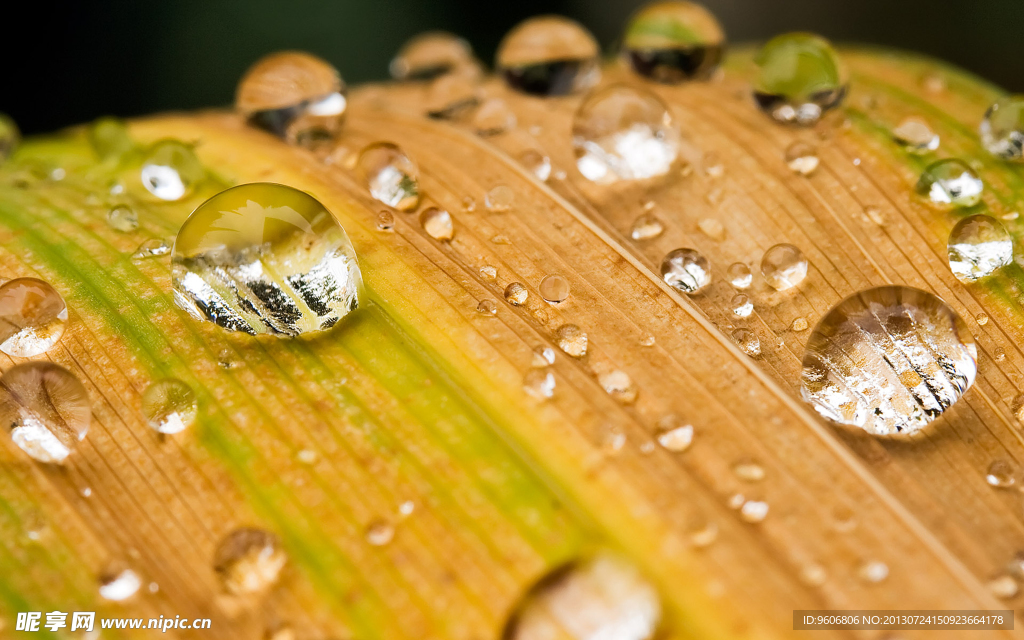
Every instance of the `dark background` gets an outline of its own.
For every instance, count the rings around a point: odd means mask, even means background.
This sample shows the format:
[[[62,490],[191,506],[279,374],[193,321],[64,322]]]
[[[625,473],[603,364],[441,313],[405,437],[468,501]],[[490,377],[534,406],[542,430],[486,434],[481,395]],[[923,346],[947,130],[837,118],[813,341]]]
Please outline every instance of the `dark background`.
[[[28,1],[6,15],[0,46],[4,59],[0,77],[0,110],[9,113],[26,133],[51,130],[109,114],[124,116],[231,103],[236,82],[248,65],[265,53],[285,48],[305,49],[334,63],[349,83],[386,77],[388,60],[407,38],[426,29],[446,29],[468,38],[483,61],[490,62],[501,35],[523,18],[540,13],[559,13],[575,18],[591,29],[606,48],[614,42],[629,15],[643,0],[303,0],[148,0],[66,3]],[[956,63],[1008,89],[1024,92],[1024,0],[709,0],[704,4],[718,16],[732,42],[757,41],[785,31],[810,29],[836,41],[866,42],[921,51]]]

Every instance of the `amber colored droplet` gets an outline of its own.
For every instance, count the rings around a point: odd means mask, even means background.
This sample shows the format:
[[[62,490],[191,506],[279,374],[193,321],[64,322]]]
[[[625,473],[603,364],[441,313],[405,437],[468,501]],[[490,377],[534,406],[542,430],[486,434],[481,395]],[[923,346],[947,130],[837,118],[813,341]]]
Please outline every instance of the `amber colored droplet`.
[[[394,215],[391,211],[383,210],[377,213],[376,227],[379,231],[390,232],[394,230],[395,220]]]
[[[586,334],[579,326],[572,324],[566,324],[558,328],[555,333],[555,340],[558,347],[566,354],[578,358],[584,356],[586,353],[588,345],[588,338]]]
[[[563,95],[584,90],[594,85],[600,79],[599,47],[592,35],[575,21],[559,16],[550,15],[530,18],[513,28],[503,39],[498,48],[495,66],[510,86],[520,91],[537,95]]]
[[[253,528],[241,528],[233,531],[222,540],[216,549],[213,566],[227,592],[237,595],[255,594],[267,590],[277,582],[280,573],[287,561],[287,556],[276,536],[264,530]]]
[[[420,217],[422,226],[429,236],[437,240],[444,241],[448,241],[452,239],[454,235],[454,225],[451,216],[446,210],[435,207],[430,207],[423,212]]]
[[[479,75],[481,70],[479,64],[475,59],[469,43],[464,39],[444,31],[429,31],[415,36],[405,43],[388,67],[392,77],[398,80],[418,81],[434,79],[447,74],[457,74],[472,77]]]
[[[549,303],[556,304],[563,302],[570,296],[570,286],[568,280],[564,277],[560,275],[548,275],[543,278],[539,286],[539,291],[542,297]]]
[[[518,282],[512,282],[505,288],[504,295],[506,301],[515,306],[520,306],[526,303],[529,295],[529,292],[523,284]]]
[[[383,204],[402,211],[410,211],[416,208],[420,201],[420,196],[417,167],[397,145],[387,142],[378,142],[367,146],[359,154],[356,164],[356,171],[374,198]]]
[[[44,281],[34,278],[15,278],[0,285],[0,351],[12,357],[32,357],[44,353],[59,341],[64,332],[68,318],[67,307],[62,297],[53,287]]]
[[[33,458],[44,463],[62,463],[85,437],[91,423],[91,409],[88,395],[84,386],[70,371],[58,365],[44,361],[32,361],[9,368],[0,378],[0,423],[7,428],[15,444]]]

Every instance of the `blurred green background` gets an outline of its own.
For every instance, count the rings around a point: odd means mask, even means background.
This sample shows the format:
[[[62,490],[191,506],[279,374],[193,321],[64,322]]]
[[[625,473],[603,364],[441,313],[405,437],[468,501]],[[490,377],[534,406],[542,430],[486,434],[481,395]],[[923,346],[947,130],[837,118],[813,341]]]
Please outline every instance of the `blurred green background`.
[[[389,58],[408,37],[427,29],[445,29],[467,37],[483,60],[489,62],[502,35],[520,20],[539,13],[559,13],[573,17],[591,29],[606,48],[612,47],[630,13],[643,2],[639,0],[348,0],[323,1],[218,0],[140,1],[23,4],[3,22],[4,80],[0,84],[0,110],[11,114],[26,133],[47,131],[109,114],[126,116],[231,103],[235,83],[248,65],[265,53],[286,48],[306,49],[335,63],[349,83],[386,77]],[[1010,90],[1024,92],[1024,0],[710,0],[704,4],[718,16],[732,42],[759,41],[786,30],[811,30],[837,41],[867,42],[922,51],[958,64]]]

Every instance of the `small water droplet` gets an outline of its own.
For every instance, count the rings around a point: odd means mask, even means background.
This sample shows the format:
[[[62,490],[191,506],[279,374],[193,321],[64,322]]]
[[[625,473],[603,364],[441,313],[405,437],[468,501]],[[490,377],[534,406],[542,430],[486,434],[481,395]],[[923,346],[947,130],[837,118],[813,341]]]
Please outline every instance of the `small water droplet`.
[[[987,324],[989,320],[989,316],[986,313],[982,312],[976,315],[975,319],[979,326],[983,326]]]
[[[545,369],[533,368],[528,371],[524,376],[523,381],[523,387],[525,392],[532,397],[538,400],[544,400],[553,397],[556,385],[556,381],[553,374]]]
[[[376,220],[376,227],[378,231],[386,232],[390,232],[394,230],[395,220],[393,213],[387,210],[382,210],[378,212]]]
[[[88,136],[91,146],[101,160],[108,160],[119,159],[136,147],[131,138],[126,124],[122,120],[112,117],[102,117],[93,122],[88,128]]]
[[[624,371],[607,366],[602,366],[597,368],[597,375],[598,381],[607,394],[622,404],[631,404],[636,400],[638,393],[638,389],[630,376]]]
[[[656,343],[656,337],[652,335],[648,335],[643,337],[640,341],[641,346],[646,347],[653,347]]]
[[[624,180],[646,179],[666,174],[677,160],[679,153],[679,131],[663,101],[650,91],[621,84],[614,84],[594,91],[586,97],[574,116],[572,128],[572,139],[579,172],[589,180],[602,184],[609,184]]]
[[[497,312],[497,306],[495,302],[488,299],[480,301],[477,307],[477,312],[486,316],[494,316]]]
[[[804,357],[801,394],[821,415],[836,422],[859,427],[875,435],[916,432],[951,407],[973,383],[977,370],[977,350],[966,325],[953,309],[933,294],[908,287],[886,286],[860,292],[839,303],[822,319],[808,340]]]
[[[861,579],[870,583],[878,583],[883,581],[889,576],[889,569],[886,563],[876,560],[863,562],[858,569],[858,574]]]
[[[106,568],[101,574],[99,580],[99,593],[102,598],[111,601],[123,601],[136,594],[142,583],[140,577],[131,569],[123,566],[119,563],[114,563]]]
[[[373,546],[385,546],[391,542],[395,533],[395,529],[393,525],[384,519],[379,519],[372,522],[367,526],[365,535],[367,543]]]
[[[678,290],[691,295],[701,292],[711,281],[710,265],[705,257],[694,249],[682,248],[673,251],[666,255],[662,262],[660,271],[665,282]]]
[[[572,357],[578,358],[585,355],[588,347],[588,338],[585,332],[579,327],[573,324],[567,324],[559,327],[555,332],[554,337],[557,345],[563,352]]]
[[[727,271],[727,277],[731,285],[735,288],[743,291],[751,286],[753,276],[750,268],[744,263],[737,262],[730,265]]]
[[[740,479],[747,482],[758,482],[765,478],[765,472],[763,467],[755,461],[747,460],[743,460],[734,464],[732,468],[734,474]]]
[[[985,185],[975,171],[960,159],[949,158],[932,163],[925,169],[916,185],[916,192],[925,197],[933,204],[945,207],[971,207],[979,202]]]
[[[793,143],[786,149],[785,158],[788,167],[793,171],[802,175],[810,175],[818,168],[820,161],[814,146],[803,142],[798,141]]]
[[[740,493],[736,493],[731,495],[728,499],[726,503],[727,507],[731,509],[736,510],[740,509],[746,501],[746,499],[744,495]]]
[[[952,272],[961,282],[970,283],[991,275],[1001,268],[1013,262],[1013,244],[1009,234],[1000,221],[986,215],[979,214],[970,216],[959,221],[950,233],[947,248],[948,260]]]
[[[170,254],[172,250],[172,245],[163,239],[157,238],[152,238],[141,243],[131,257],[133,261],[139,261],[154,257],[158,257]]]
[[[319,457],[316,451],[311,449],[302,449],[296,453],[296,459],[303,464],[310,465],[315,464]]]
[[[879,206],[869,205],[864,208],[864,213],[870,221],[880,226],[886,224],[886,219]]]
[[[988,152],[1001,159],[1019,162],[1024,161],[1024,95],[1011,95],[999,99],[987,110],[979,129],[982,143]]]
[[[83,497],[88,498],[92,496],[93,490],[89,487],[84,487],[86,488],[82,489],[81,494]]]
[[[694,429],[692,425],[686,424],[677,416],[672,413],[661,418],[658,422],[657,442],[667,450],[675,453],[682,452],[689,448],[693,441]]]
[[[506,102],[498,98],[491,98],[484,101],[473,113],[470,125],[479,135],[484,136],[498,135],[515,128],[517,123],[517,118]]]
[[[432,81],[428,89],[424,105],[424,109],[429,117],[442,120],[463,121],[480,105],[482,91],[477,77],[457,74],[447,74],[439,77]]]
[[[512,282],[505,289],[504,294],[505,300],[514,306],[520,306],[526,303],[529,295],[529,292],[525,286],[518,282]]]
[[[996,597],[1002,599],[1010,599],[1017,595],[1019,591],[1019,584],[1012,576],[1003,574],[988,581],[986,585],[990,592]]]
[[[277,582],[280,573],[287,561],[287,556],[276,536],[264,530],[253,528],[241,528],[233,531],[220,541],[216,550],[214,558],[214,568],[227,592],[237,595],[255,594],[267,590]]]
[[[743,520],[750,523],[757,523],[761,522],[767,517],[769,510],[769,506],[767,502],[761,501],[749,500],[744,502],[740,510],[740,513]]]
[[[761,110],[780,122],[807,125],[816,123],[824,112],[838,105],[846,95],[848,82],[845,69],[838,55],[827,40],[815,35],[806,33],[788,33],[773,38],[759,51],[755,58],[758,69],[758,77],[755,83],[754,98]]]
[[[107,222],[111,228],[123,233],[128,233],[136,231],[139,226],[139,221],[137,213],[131,208],[125,205],[119,205],[111,209],[107,215]]]
[[[414,36],[404,44],[389,64],[389,70],[392,77],[397,80],[415,81],[430,80],[449,74],[459,74],[473,76],[480,74],[480,66],[474,57],[471,47],[466,40],[450,33],[442,31],[430,31]]]
[[[153,382],[147,387],[141,398],[141,410],[150,426],[159,433],[170,434],[179,433],[194,423],[197,413],[197,403],[195,393],[186,383],[174,378],[167,378]]]
[[[690,541],[693,546],[699,548],[705,548],[716,542],[719,532],[719,528],[717,524],[711,521],[707,521],[698,524],[690,529],[689,536]]]
[[[591,34],[577,23],[564,17],[550,15],[530,18],[518,24],[502,40],[497,51],[495,66],[510,87],[530,94],[547,96],[564,95],[584,90],[596,84],[600,77],[599,46]]]
[[[46,463],[62,463],[87,435],[91,419],[91,407],[85,387],[70,371],[58,365],[44,361],[34,361],[14,366],[0,376],[0,423],[7,428],[14,443],[35,460]]]
[[[205,170],[190,146],[176,140],[167,139],[157,142],[149,148],[142,162],[140,173],[140,179],[147,192],[162,201],[178,201],[189,195],[205,175]]]
[[[465,196],[461,202],[463,210],[467,213],[471,213],[475,211],[477,206],[476,200],[471,196]]]
[[[779,291],[784,291],[797,286],[803,281],[807,274],[808,262],[799,249],[791,244],[781,243],[769,248],[762,257],[761,266],[761,273],[765,280],[770,286]]]
[[[0,285],[0,351],[12,357],[33,357],[43,354],[55,345],[63,335],[68,321],[68,312],[64,299],[50,284],[35,278],[15,278]]]
[[[530,149],[520,154],[518,158],[521,165],[535,175],[541,182],[546,182],[551,175],[552,167],[550,158],[537,150]]]
[[[986,472],[986,482],[991,486],[999,488],[1008,488],[1016,485],[1016,469],[1009,463],[1004,460],[996,460],[991,463]]]
[[[634,222],[631,228],[630,234],[632,239],[638,241],[653,239],[661,235],[664,230],[664,225],[659,219],[649,214],[645,214],[638,217]]]
[[[921,86],[929,93],[936,94],[944,92],[947,88],[947,84],[945,78],[937,73],[926,73],[921,79]]]
[[[416,506],[414,502],[410,500],[407,500],[400,504],[398,510],[400,515],[404,518],[412,515],[415,510]]]
[[[0,163],[5,162],[11,155],[20,143],[21,139],[21,133],[13,119],[6,114],[0,112]]]
[[[719,220],[711,218],[704,218],[698,224],[699,230],[710,238],[719,241],[723,240],[726,235],[725,229],[723,225]]]
[[[761,353],[761,345],[758,336],[751,330],[744,328],[737,328],[732,333],[732,338],[747,355],[751,357],[758,357]]]
[[[539,346],[534,350],[533,363],[535,367],[545,367],[554,364],[556,355],[554,348]]]
[[[809,586],[821,586],[826,581],[827,575],[825,568],[820,564],[812,562],[801,567],[799,575],[801,582]]]
[[[671,1],[657,1],[646,5],[633,15],[626,28],[623,38],[623,53],[634,72],[646,78],[662,83],[675,84],[691,79],[707,79],[716,71],[723,55],[725,44],[725,35],[715,17],[701,5],[689,2]]]
[[[494,281],[497,276],[497,270],[494,266],[486,265],[482,267],[481,266],[480,271],[481,277],[489,281]]]
[[[420,219],[422,225],[427,234],[433,238],[440,241],[448,241],[452,239],[454,235],[454,227],[452,219],[450,215],[446,210],[435,207],[431,207],[422,212]]]
[[[918,117],[908,117],[892,130],[892,134],[895,141],[911,153],[922,154],[936,150],[940,143],[940,137],[931,129],[926,121]]]
[[[1005,350],[1001,347],[997,347],[993,353],[993,358],[996,362],[1000,362],[1004,361],[1006,357]]]
[[[485,196],[485,205],[488,210],[497,213],[509,211],[513,205],[515,194],[511,187],[504,185],[498,185],[488,190]]]
[[[552,304],[559,304],[566,300],[570,294],[570,286],[568,280],[564,277],[560,275],[547,275],[541,281],[539,287],[539,291],[542,297],[548,302]]]
[[[745,318],[750,316],[753,311],[753,304],[745,294],[738,294],[732,298],[731,307],[734,314],[738,317]]]
[[[379,142],[368,145],[360,152],[356,164],[356,171],[374,198],[383,204],[402,211],[410,211],[416,208],[420,201],[418,171],[415,165],[397,145],[387,142]]]
[[[500,234],[493,236],[490,240],[493,244],[500,245],[511,245],[511,240],[507,236]]]

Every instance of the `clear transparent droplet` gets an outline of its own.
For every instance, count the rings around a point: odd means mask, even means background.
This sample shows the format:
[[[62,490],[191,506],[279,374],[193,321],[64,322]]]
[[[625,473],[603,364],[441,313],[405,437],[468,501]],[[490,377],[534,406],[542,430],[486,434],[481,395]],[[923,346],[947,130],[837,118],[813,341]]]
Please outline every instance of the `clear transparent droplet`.
[[[470,125],[480,136],[492,136],[502,134],[515,128],[517,124],[517,119],[514,113],[505,101],[498,98],[488,98],[472,114]]]
[[[991,486],[999,488],[1008,488],[1014,486],[1017,480],[1017,470],[1008,462],[1004,460],[996,460],[991,463],[986,472],[986,482]]]
[[[40,462],[49,463],[62,463],[85,437],[91,423],[91,407],[86,389],[74,374],[59,365],[44,361],[32,361],[9,368],[0,378],[0,423],[7,428],[14,443],[31,457]]]
[[[329,329],[360,305],[361,276],[355,252],[343,228],[323,205],[309,194],[279,184],[253,183],[227,189],[206,201],[192,213],[177,234],[172,261],[172,278],[175,302],[198,320],[208,320],[231,331],[290,336]]]
[[[694,429],[692,425],[685,423],[677,416],[673,414],[669,414],[660,419],[657,425],[657,442],[665,449],[672,452],[682,452],[689,448],[693,441]]]
[[[732,333],[732,338],[741,349],[750,357],[758,357],[761,353],[761,345],[758,336],[751,330],[744,328],[737,328]]]
[[[138,574],[130,568],[125,567],[119,563],[114,563],[106,568],[101,574],[99,580],[99,593],[101,597],[109,601],[123,601],[136,594],[141,586],[142,582]]]
[[[34,278],[15,278],[0,285],[0,351],[12,357],[33,357],[43,354],[55,345],[61,338],[67,325],[68,313],[64,299],[53,287],[44,281]]]
[[[527,19],[516,26],[505,36],[498,47],[495,66],[510,87],[530,94],[546,96],[564,95],[585,90],[593,86],[600,78],[599,46],[591,34],[576,22],[560,16],[547,15]]]
[[[725,228],[721,221],[714,218],[706,218],[698,221],[698,229],[704,234],[713,240],[720,241],[725,239],[726,235]]]
[[[631,404],[636,400],[638,393],[638,389],[629,374],[622,370],[606,366],[596,367],[598,381],[602,388],[614,399],[623,404]]]
[[[0,163],[4,162],[9,158],[20,143],[21,139],[21,134],[19,129],[13,119],[6,114],[0,112]]]
[[[744,263],[737,262],[729,266],[727,272],[727,277],[731,285],[738,290],[744,290],[750,287],[752,283],[753,275],[751,269]]]
[[[383,210],[378,212],[376,220],[376,227],[379,231],[386,232],[390,232],[394,230],[395,222],[394,214],[388,210]]]
[[[585,332],[578,326],[574,324],[567,324],[561,326],[556,330],[554,335],[556,344],[563,352],[572,357],[580,358],[586,354],[588,345],[588,338]]]
[[[589,180],[602,184],[609,184],[624,180],[636,180],[652,178],[668,173],[678,158],[680,145],[679,132],[664,103],[650,91],[622,84],[615,84],[592,91],[584,100],[573,117],[572,140],[579,172]]]
[[[722,58],[725,47],[725,34],[715,17],[701,5],[680,0],[655,1],[644,6],[630,19],[623,37],[623,54],[636,74],[658,82],[673,84],[692,79],[707,79],[715,72]]]
[[[152,238],[141,243],[137,249],[132,255],[132,261],[139,261],[155,257],[159,257],[170,254],[172,250],[172,246],[166,240],[159,238]]]
[[[1001,159],[1019,162],[1024,161],[1024,95],[1011,95],[999,99],[988,109],[980,126],[980,134],[983,145],[988,152]]]
[[[428,89],[424,109],[431,118],[443,120],[462,121],[470,115],[480,104],[482,93],[478,78],[459,74],[443,75],[432,81]]]
[[[935,162],[927,167],[922,174],[916,186],[916,191],[934,204],[945,208],[954,207],[969,207],[979,203],[985,185],[975,171],[963,161],[955,158],[950,158]]]
[[[734,315],[741,318],[749,317],[753,311],[754,305],[747,295],[743,294],[737,294],[731,301],[730,306]]]
[[[420,201],[420,195],[418,179],[418,171],[415,165],[398,146],[388,142],[379,142],[368,145],[360,152],[356,164],[356,171],[371,194],[377,201],[401,211],[410,211],[416,208]]]
[[[802,175],[810,175],[816,170],[820,162],[816,149],[812,145],[798,141],[789,146],[786,150],[785,155],[785,160],[789,168],[793,171]]]
[[[488,190],[485,196],[485,207],[490,211],[498,213],[505,212],[511,209],[515,198],[515,194],[511,187],[504,185],[498,185]]]
[[[740,514],[743,520],[750,523],[757,523],[761,522],[767,517],[769,510],[769,505],[766,501],[750,500],[746,500],[740,509]]]
[[[533,149],[528,149],[519,155],[518,159],[521,165],[529,171],[542,182],[546,182],[551,175],[552,169],[550,158],[541,152]]]
[[[477,311],[482,315],[489,316],[494,316],[497,312],[497,306],[495,302],[488,299],[480,301],[477,307]]]
[[[977,353],[974,341],[962,319],[942,300],[930,293],[903,286],[886,286],[863,291],[844,300],[827,313],[809,337],[804,357],[801,394],[821,415],[836,422],[859,427],[876,436],[917,432],[955,403],[973,383],[977,372]]]
[[[489,281],[494,281],[497,276],[497,269],[490,265],[486,265],[481,267],[479,271],[482,278]]]
[[[987,215],[978,214],[967,217],[958,222],[951,232],[948,240],[947,251],[949,264],[952,272],[961,282],[970,283],[991,275],[1001,268],[1013,262],[1013,245],[1011,237],[1001,222]]]
[[[454,225],[451,216],[446,210],[435,207],[431,207],[423,211],[420,216],[421,224],[428,235],[437,240],[442,241],[448,241],[452,239],[454,235]]]
[[[167,201],[178,201],[191,194],[194,188],[205,177],[205,170],[194,153],[191,147],[177,140],[168,139],[157,142],[148,149],[142,163],[140,177],[143,187],[158,200]]]
[[[512,282],[505,289],[504,294],[505,300],[514,306],[520,306],[526,303],[529,295],[529,291],[522,283],[516,282]]]
[[[926,121],[918,117],[908,117],[900,122],[892,131],[893,139],[908,151],[917,154],[923,154],[936,150],[940,145],[940,136],[932,130]]]
[[[372,522],[367,526],[365,536],[367,543],[373,546],[385,546],[391,542],[395,533],[395,527],[389,522],[383,519],[379,519]]]
[[[796,332],[800,332],[804,331],[808,329],[809,325],[808,321],[803,317],[799,317],[794,319],[791,325],[791,329]]]
[[[692,545],[698,548],[704,548],[708,547],[716,541],[719,533],[719,528],[716,523],[709,521],[703,521],[692,527],[689,532],[689,538]]]
[[[111,228],[123,233],[128,233],[136,231],[139,226],[138,214],[130,207],[126,205],[119,205],[111,209],[107,215],[107,222]]]
[[[733,465],[732,469],[736,477],[746,482],[758,482],[764,479],[765,475],[764,468],[756,462],[751,460],[741,460]]]
[[[110,117],[102,117],[95,121],[89,126],[88,135],[90,143],[100,160],[113,160],[120,159],[135,148],[135,144],[131,137],[126,124],[121,119]]]
[[[540,367],[542,368],[554,364],[556,356],[555,350],[550,347],[540,346],[534,349],[533,363],[535,367]]]
[[[160,433],[169,434],[179,433],[193,424],[197,415],[197,402],[195,394],[191,387],[182,381],[174,378],[165,378],[154,382],[147,387],[142,396],[141,409],[150,427]]]
[[[1019,585],[1016,579],[1012,576],[1003,574],[989,580],[986,585],[991,594],[1000,599],[1009,599],[1015,597],[1019,591]]]
[[[525,392],[532,397],[539,400],[543,400],[553,397],[556,385],[554,375],[546,369],[532,368],[524,375],[523,382],[523,387]]]
[[[764,46],[754,58],[759,70],[754,89],[754,98],[760,108],[779,122],[807,125],[816,123],[824,112],[838,105],[846,95],[848,83],[846,71],[838,55],[827,40],[809,33],[789,33],[775,37]]]
[[[694,249],[682,248],[673,251],[666,255],[661,264],[661,275],[666,283],[682,292],[692,295],[701,292],[711,281],[710,266],[706,258]]]
[[[979,326],[983,326],[987,324],[989,320],[989,316],[984,312],[980,312],[974,317]]]
[[[225,590],[231,594],[240,595],[255,594],[265,591],[275,584],[287,561],[287,556],[276,536],[264,530],[253,528],[241,528],[233,531],[220,541],[215,553],[213,566]]]
[[[398,80],[415,81],[430,80],[449,74],[457,74],[475,76],[480,74],[480,66],[474,57],[471,47],[466,40],[450,33],[441,31],[430,31],[415,36],[405,43],[390,63],[389,70],[392,77]]]
[[[633,240],[640,241],[653,239],[661,235],[664,231],[664,225],[659,219],[649,214],[645,214],[638,217],[634,222],[630,231],[630,235]]]
[[[889,576],[889,568],[885,562],[874,560],[863,562],[858,569],[858,574],[860,578],[866,582],[873,583],[878,583],[883,581]]]
[[[769,248],[762,257],[761,266],[761,273],[765,280],[770,286],[779,291],[784,291],[797,286],[803,281],[807,274],[808,262],[799,249],[791,244],[781,243]]]
[[[553,304],[558,304],[563,302],[570,296],[570,285],[567,279],[560,275],[547,275],[541,281],[538,290],[546,302]]]

